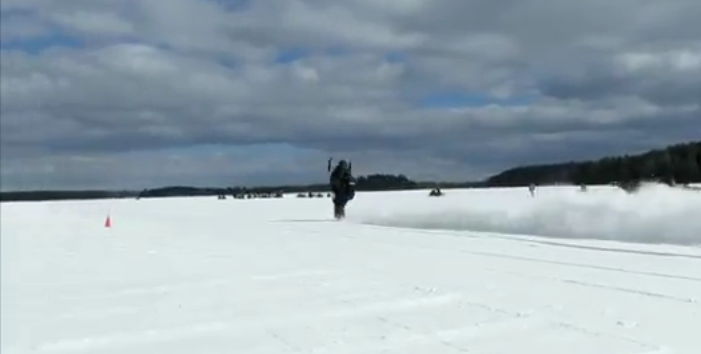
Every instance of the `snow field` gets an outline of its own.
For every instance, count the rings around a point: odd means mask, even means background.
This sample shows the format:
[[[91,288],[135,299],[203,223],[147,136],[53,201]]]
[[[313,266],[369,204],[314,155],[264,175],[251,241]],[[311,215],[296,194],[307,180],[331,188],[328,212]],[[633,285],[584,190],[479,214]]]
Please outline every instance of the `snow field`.
[[[582,195],[574,188],[540,188],[532,199],[526,189],[448,191],[445,198],[427,198],[427,191],[359,194],[348,209],[348,221],[332,222],[329,199],[221,200],[206,198],[3,204],[0,228],[2,272],[1,353],[400,353],[697,353],[701,352],[701,248],[694,246],[693,225],[701,233],[697,219],[687,219],[701,196],[656,187],[631,197],[603,187]],[[511,216],[505,219],[478,223],[493,214]],[[105,215],[112,215],[113,228],[103,228]],[[586,221],[586,215],[596,215],[599,219]],[[548,221],[562,225],[554,230]]]

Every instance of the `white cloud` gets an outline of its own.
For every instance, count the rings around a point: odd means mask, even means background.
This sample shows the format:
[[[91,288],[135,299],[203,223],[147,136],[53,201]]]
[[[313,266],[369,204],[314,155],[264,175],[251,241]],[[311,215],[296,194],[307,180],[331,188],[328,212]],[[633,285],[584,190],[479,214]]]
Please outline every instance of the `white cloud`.
[[[689,74],[696,74],[701,73],[701,48],[696,49],[691,48],[687,49],[662,52],[641,52],[625,53],[621,54],[616,57],[617,61],[625,70],[632,72],[637,72],[649,70],[657,70],[674,71],[689,72]]]
[[[121,18],[116,13],[93,11],[76,10],[70,12],[58,13],[50,17],[58,25],[66,28],[70,28],[82,34],[100,36],[125,36],[135,34],[133,25],[127,21]]]

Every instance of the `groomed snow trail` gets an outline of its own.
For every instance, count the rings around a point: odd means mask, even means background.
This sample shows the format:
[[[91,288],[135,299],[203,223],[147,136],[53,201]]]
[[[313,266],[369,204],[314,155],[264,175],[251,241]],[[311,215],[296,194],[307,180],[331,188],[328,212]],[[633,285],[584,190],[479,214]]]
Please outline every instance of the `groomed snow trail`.
[[[343,222],[330,221],[329,199],[227,200],[212,198],[2,204],[2,246],[2,353],[272,353],[431,353],[644,354],[701,352],[701,248],[695,246],[643,244],[521,236],[459,230],[397,228],[400,207],[412,206],[414,216],[457,207],[465,203],[485,203],[496,198],[520,199],[525,190],[452,192],[445,199],[429,201],[424,192],[360,193]],[[102,228],[106,214],[112,215],[113,228]]]

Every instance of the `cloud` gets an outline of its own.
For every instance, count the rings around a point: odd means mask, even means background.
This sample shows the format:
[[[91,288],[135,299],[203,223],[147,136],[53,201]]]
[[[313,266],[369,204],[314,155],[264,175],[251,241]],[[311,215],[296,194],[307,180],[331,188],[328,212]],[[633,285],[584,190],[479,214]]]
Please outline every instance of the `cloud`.
[[[635,152],[701,136],[701,41],[696,20],[701,13],[701,3],[695,0],[649,1],[506,0],[495,2],[445,0],[439,3],[417,0],[327,2],[316,0],[257,1],[211,0],[134,1],[68,0],[57,3],[44,0],[3,0],[0,146],[2,189],[89,186],[115,188],[167,184],[244,184],[324,181],[324,161],[329,155],[351,157],[360,171],[404,173],[414,178],[464,180],[481,178],[513,165],[597,157],[611,153]]]

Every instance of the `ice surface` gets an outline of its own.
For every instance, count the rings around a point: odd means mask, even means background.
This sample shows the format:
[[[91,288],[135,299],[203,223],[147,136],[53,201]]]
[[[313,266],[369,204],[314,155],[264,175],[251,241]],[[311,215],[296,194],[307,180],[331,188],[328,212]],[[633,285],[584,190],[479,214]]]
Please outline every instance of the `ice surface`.
[[[214,197],[41,203],[7,203],[1,205],[1,353],[16,353],[418,353],[594,353],[598,354],[701,353],[701,248],[693,246],[701,236],[698,213],[701,194],[654,187],[631,196],[609,188],[594,188],[582,195],[576,187],[540,188],[532,199],[526,189],[448,191],[444,198],[427,198],[428,192],[359,193],[348,209],[348,221],[334,222],[329,199],[218,200]],[[114,226],[107,230],[102,224],[109,213]]]

